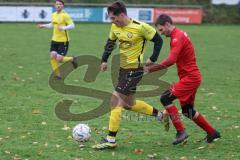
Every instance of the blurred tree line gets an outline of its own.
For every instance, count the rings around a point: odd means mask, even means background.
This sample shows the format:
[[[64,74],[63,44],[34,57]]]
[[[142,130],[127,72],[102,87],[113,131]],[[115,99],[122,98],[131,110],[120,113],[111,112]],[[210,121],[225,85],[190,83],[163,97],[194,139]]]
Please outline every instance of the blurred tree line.
[[[240,12],[239,14],[240,8],[236,5],[237,6],[219,5],[213,5],[211,4],[211,0],[180,0],[182,1],[176,0],[170,0],[172,1],[166,0],[150,0],[152,1],[146,0],[123,0],[128,4],[152,4],[153,8],[155,3],[156,7],[158,6],[156,5],[168,5],[166,4],[173,5],[201,5],[204,11],[203,22],[206,23],[222,23],[224,24],[229,23],[236,24],[240,24]],[[75,3],[99,3],[108,4],[115,1],[103,0],[64,0],[66,4]],[[21,0],[21,2],[29,2],[40,3],[45,2],[50,3],[54,3],[54,0]],[[20,2],[17,0],[0,0],[0,2]]]

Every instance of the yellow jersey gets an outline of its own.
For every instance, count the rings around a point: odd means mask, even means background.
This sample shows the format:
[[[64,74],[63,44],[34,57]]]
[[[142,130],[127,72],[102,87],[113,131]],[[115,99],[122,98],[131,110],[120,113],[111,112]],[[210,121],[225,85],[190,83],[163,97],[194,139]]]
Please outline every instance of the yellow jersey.
[[[143,57],[146,41],[147,40],[152,40],[152,39],[156,33],[156,30],[151,26],[143,22],[135,21],[137,20],[130,19],[130,21],[128,25],[123,27],[119,27],[114,24],[112,24],[109,37],[110,40],[118,40],[119,42],[120,56],[120,67],[125,69],[134,68],[132,69],[138,68],[142,65],[143,61]]]
[[[52,15],[53,32],[52,40],[58,42],[65,42],[69,41],[69,37],[68,32],[69,31],[65,30],[60,31],[58,28],[58,26],[66,26],[72,24],[73,24],[73,22],[71,18],[68,13],[66,13],[63,9],[60,13],[54,12]]]

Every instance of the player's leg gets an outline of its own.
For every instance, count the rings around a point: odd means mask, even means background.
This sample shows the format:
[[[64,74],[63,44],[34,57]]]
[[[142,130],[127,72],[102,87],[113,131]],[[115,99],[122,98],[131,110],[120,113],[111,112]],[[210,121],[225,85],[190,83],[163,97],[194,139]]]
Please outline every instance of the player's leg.
[[[59,64],[57,60],[56,61],[57,53],[56,51],[51,51],[50,54],[50,60],[52,68],[52,69],[54,72],[56,76],[56,77],[60,79],[61,77],[60,73]]]
[[[76,63],[76,58],[74,57],[66,56],[68,51],[69,46],[69,42],[61,42],[59,45],[58,51],[59,49],[57,60],[58,58],[58,62],[62,62],[64,63],[70,61],[71,61],[74,68],[77,68],[78,66],[77,61]]]
[[[111,149],[116,147],[117,146],[116,141],[116,136],[120,126],[121,116],[123,108],[123,106],[121,98],[118,92],[114,92],[112,95],[111,100],[111,110],[109,118],[109,125],[108,129],[109,131],[107,137],[102,139],[102,140],[100,143],[93,146],[92,147],[92,148],[97,149]]]
[[[119,92],[129,96],[126,97],[126,99],[124,99],[124,107],[129,110],[136,112],[141,113],[148,115],[158,117],[156,118],[160,121],[163,121],[165,126],[165,130],[168,131],[169,129],[169,119],[168,114],[165,110],[165,112],[161,111],[145,102],[140,100],[135,100],[134,94],[135,96],[137,86],[140,81],[141,81],[143,74],[143,68],[139,68],[135,70],[126,70],[122,72],[124,72],[124,76],[121,76],[125,78],[125,82],[123,86],[119,86],[117,89]]]
[[[134,94],[136,93],[137,84],[139,83],[142,78],[143,74],[143,69],[141,68],[134,70],[122,70],[123,75],[120,77],[123,77],[123,80],[120,81],[124,81],[123,85],[119,86],[118,86],[116,90],[124,95],[129,95],[127,96],[122,96],[123,101],[124,105],[125,108],[132,111],[142,113],[148,115],[154,116],[158,116],[159,111],[157,109],[143,101],[139,100],[135,100]]]
[[[195,94],[193,95],[194,97],[190,99],[194,100],[193,101],[189,101],[189,104],[186,104],[182,105],[182,111],[183,115],[190,119],[207,133],[206,140],[209,143],[213,142],[213,140],[221,137],[219,132],[208,122],[204,116],[195,110],[193,105],[191,104],[194,104],[194,101]]]
[[[174,145],[178,144],[182,142],[186,139],[188,138],[188,136],[186,132],[183,124],[178,113],[178,109],[177,108],[173,103],[173,102],[177,97],[172,94],[170,90],[166,90],[161,96],[160,100],[162,104],[165,108],[169,114],[173,124],[176,130],[177,130],[176,139],[173,143]]]

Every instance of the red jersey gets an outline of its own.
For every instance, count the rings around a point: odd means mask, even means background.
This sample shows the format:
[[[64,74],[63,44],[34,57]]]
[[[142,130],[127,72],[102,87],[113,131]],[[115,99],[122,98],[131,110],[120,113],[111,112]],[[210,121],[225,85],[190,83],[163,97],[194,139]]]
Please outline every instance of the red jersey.
[[[186,76],[188,76],[194,78],[200,78],[201,80],[201,75],[199,70],[197,66],[195,57],[194,50],[191,40],[189,38],[186,33],[177,28],[174,28],[170,35],[171,39],[170,46],[170,53],[167,59],[155,66],[150,67],[150,72],[153,71],[168,67],[176,63],[179,77],[181,79]]]

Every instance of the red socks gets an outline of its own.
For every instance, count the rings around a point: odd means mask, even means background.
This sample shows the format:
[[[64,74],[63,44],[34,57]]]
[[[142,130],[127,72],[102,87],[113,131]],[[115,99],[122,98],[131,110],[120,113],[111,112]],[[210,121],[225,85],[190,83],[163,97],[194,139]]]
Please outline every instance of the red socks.
[[[171,118],[173,124],[177,131],[183,131],[184,129],[184,127],[181,121],[180,117],[178,113],[178,110],[176,106],[173,105],[166,108],[166,109],[168,112]]]
[[[215,130],[203,116],[199,113],[200,114],[196,117],[198,118],[194,118],[193,121],[200,127],[209,134],[211,135],[212,134],[216,131]]]

